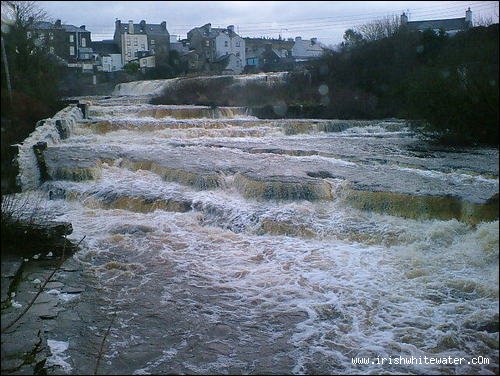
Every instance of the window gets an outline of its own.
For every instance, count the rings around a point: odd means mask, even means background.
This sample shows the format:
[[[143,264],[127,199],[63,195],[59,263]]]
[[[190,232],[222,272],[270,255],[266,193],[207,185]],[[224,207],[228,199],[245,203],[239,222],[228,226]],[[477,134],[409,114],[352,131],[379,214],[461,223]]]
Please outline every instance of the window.
[[[82,47],[86,47],[86,38],[82,37],[81,41],[81,45]]]
[[[238,51],[236,54],[236,57],[240,58],[238,57],[240,57],[240,53]]]
[[[131,57],[131,53],[130,50],[127,54],[128,57]]]
[[[155,44],[155,40],[153,39],[151,39],[151,45],[154,45]]]
[[[228,41],[225,41],[224,43],[225,47],[228,47]]]
[[[74,46],[70,46],[69,48],[70,52],[69,51],[70,56],[76,55],[75,54],[75,50]]]
[[[53,33],[49,33],[49,37],[51,41],[52,39],[53,41],[54,37]]]
[[[69,42],[72,43],[74,42],[74,38],[73,34],[70,34],[69,37]]]
[[[50,46],[52,47],[49,47],[49,51],[50,53],[54,53],[54,47]]]
[[[145,45],[143,44],[141,44],[141,49],[144,50],[145,50]]]
[[[138,46],[138,42],[136,38],[134,41],[134,46]]]
[[[27,33],[27,37],[29,40],[32,36],[32,34],[29,30]]]
[[[240,47],[240,43],[238,40],[236,43],[236,47]]]
[[[210,46],[210,42],[208,40],[206,41],[205,42],[206,47],[209,47]]]

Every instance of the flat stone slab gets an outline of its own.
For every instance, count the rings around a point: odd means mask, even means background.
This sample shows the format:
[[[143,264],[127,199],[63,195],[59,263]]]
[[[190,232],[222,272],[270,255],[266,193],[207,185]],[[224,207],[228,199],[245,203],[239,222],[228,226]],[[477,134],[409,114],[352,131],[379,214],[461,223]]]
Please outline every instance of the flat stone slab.
[[[262,181],[286,182],[293,177],[295,183],[312,184],[321,184],[324,178],[347,180],[353,189],[362,191],[383,192],[423,196],[446,196],[476,204],[484,203],[498,192],[498,180],[490,179],[465,179],[458,184],[453,175],[426,173],[420,169],[402,168],[394,165],[357,163],[325,157],[299,157],[269,153],[249,153],[235,149],[204,147],[169,147],[167,144],[162,148],[139,145],[131,147],[114,145],[94,145],[56,146],[48,148],[45,154],[50,173],[53,179],[75,180],[72,175],[80,176],[85,175],[85,171],[99,171],[100,164],[104,162],[118,161],[120,166],[134,170],[140,169],[153,171],[166,180],[173,181],[203,189],[210,189],[221,185],[220,179],[221,174],[225,176],[239,174],[251,180]]]

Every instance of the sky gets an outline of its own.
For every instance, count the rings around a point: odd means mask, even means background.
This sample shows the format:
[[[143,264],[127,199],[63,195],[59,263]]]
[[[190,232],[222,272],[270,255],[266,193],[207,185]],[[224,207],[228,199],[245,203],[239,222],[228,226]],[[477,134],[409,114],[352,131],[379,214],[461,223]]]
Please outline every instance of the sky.
[[[123,22],[144,20],[148,23],[158,24],[165,20],[170,34],[185,38],[190,29],[209,23],[214,27],[226,27],[233,24],[240,37],[273,37],[294,38],[300,35],[303,39],[316,37],[321,42],[327,45],[334,45],[340,43],[346,29],[390,15],[399,15],[404,11],[409,15],[409,21],[464,17],[466,9],[470,7],[473,13],[473,21],[482,18],[490,18],[495,22],[499,22],[498,1],[306,1],[37,1],[38,5],[45,10],[52,19],[61,19],[63,24],[71,24],[77,26],[86,25],[86,29],[91,31],[92,40],[112,39],[114,31],[114,23],[117,18]]]

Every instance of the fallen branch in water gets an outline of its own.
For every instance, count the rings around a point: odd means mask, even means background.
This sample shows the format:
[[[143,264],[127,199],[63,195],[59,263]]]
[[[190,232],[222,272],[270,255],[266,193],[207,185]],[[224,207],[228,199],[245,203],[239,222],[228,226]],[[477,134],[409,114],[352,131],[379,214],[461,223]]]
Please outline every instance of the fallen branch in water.
[[[59,262],[43,284],[39,287],[38,291],[31,301],[27,305],[19,315],[11,322],[7,325],[1,329],[1,333],[3,333],[15,324],[18,320],[22,318],[31,307],[34,303],[40,294],[44,291],[45,287],[51,280],[54,275],[61,267],[65,260],[64,255],[65,257],[65,252],[67,241],[66,237],[64,236],[65,241],[63,247],[61,258]],[[85,238],[85,236],[77,243],[76,247],[78,247]]]
[[[110,322],[106,332],[102,340],[100,348],[98,353],[95,367],[94,371],[94,375],[97,375],[98,370],[103,353],[104,348],[104,344],[106,340],[109,335],[110,331],[116,317],[116,311],[115,311]]]

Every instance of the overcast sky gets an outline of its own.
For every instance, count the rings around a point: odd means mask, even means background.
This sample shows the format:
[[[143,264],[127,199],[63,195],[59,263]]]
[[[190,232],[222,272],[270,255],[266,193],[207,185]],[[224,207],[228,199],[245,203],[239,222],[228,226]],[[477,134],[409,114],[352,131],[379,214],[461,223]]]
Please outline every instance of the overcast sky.
[[[341,42],[344,31],[348,28],[389,15],[398,15],[405,11],[409,14],[410,21],[416,20],[464,17],[467,7],[471,8],[474,20],[480,17],[490,17],[498,23],[498,1],[374,1],[370,2],[354,1],[326,1],[322,2],[306,1],[265,1],[261,2],[249,1],[106,1],[38,1],[40,7],[46,10],[53,19],[61,19],[64,24],[83,25],[92,32],[92,40],[112,39],[114,31],[114,22],[117,18],[124,22],[132,20],[137,23],[143,19],[148,23],[160,23],[166,20],[168,32],[185,37],[190,29],[210,22],[215,27],[224,27],[234,24],[236,30],[242,37],[251,36],[277,37],[281,34],[285,38],[300,36],[307,38],[317,37],[320,42],[331,45]]]

